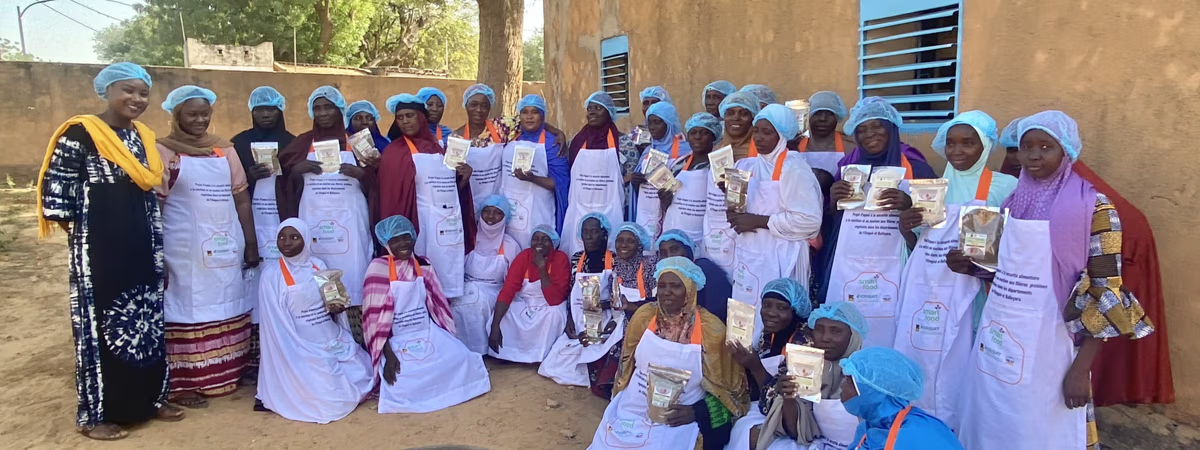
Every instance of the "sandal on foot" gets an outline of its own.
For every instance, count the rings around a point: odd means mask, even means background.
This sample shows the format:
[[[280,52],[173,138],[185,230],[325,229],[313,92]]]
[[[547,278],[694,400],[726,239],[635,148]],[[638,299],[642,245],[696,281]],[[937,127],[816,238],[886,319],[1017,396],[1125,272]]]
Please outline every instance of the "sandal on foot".
[[[155,419],[160,421],[169,422],[177,422],[183,420],[185,416],[184,410],[173,405],[167,404],[157,409]]]
[[[111,423],[103,423],[90,427],[79,428],[78,432],[86,437],[94,440],[109,441],[118,440],[128,437],[128,432],[119,426]]]
[[[191,393],[178,396],[170,399],[170,402],[188,408],[194,409],[207,408],[208,406],[208,400],[198,394]]]

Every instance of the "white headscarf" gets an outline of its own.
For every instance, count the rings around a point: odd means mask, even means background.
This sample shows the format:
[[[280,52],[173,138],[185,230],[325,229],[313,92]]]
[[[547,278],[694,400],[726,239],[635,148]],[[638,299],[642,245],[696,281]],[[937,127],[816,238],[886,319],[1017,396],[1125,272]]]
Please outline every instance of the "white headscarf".
[[[309,227],[306,222],[298,218],[290,218],[281,222],[277,228],[275,235],[277,239],[279,234],[284,228],[291,227],[297,230],[303,238],[304,244],[303,248],[299,254],[290,257],[280,254],[292,270],[298,267],[312,268],[311,251],[312,244],[309,238]]]

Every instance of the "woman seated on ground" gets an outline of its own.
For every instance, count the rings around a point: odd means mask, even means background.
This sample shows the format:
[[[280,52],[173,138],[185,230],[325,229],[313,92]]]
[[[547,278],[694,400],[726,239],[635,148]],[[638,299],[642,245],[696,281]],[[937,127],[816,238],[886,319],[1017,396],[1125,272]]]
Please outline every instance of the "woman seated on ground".
[[[511,205],[503,195],[495,194],[486,198],[480,206],[478,229],[474,249],[465,256],[465,271],[464,296],[451,302],[458,337],[472,352],[486,355],[488,344],[488,338],[495,301],[503,287],[509,266],[520,252],[520,247],[514,239],[506,234],[506,228],[511,216]]]
[[[481,355],[471,352],[454,335],[455,328],[449,305],[437,275],[427,259],[414,254],[417,233],[411,221],[403,216],[393,216],[379,222],[374,229],[378,242],[387,249],[388,256],[373,259],[367,270],[364,291],[364,332],[372,360],[384,382],[380,383],[378,412],[383,413],[409,413],[432,412],[465,402],[490,391],[490,380]]]
[[[750,388],[751,403],[748,414],[735,423],[727,449],[747,449],[751,439],[751,431],[765,420],[765,415],[759,410],[760,388],[771,379],[771,375],[783,362],[785,345],[790,342],[805,342],[809,330],[805,323],[813,307],[806,287],[789,278],[780,278],[767,283],[764,289],[759,313],[762,326],[762,342],[758,351],[737,344],[727,343],[727,348],[747,371]]]
[[[538,374],[550,378],[559,384],[581,386],[595,386],[594,373],[589,377],[589,364],[594,362],[593,371],[606,365],[603,360],[620,341],[625,319],[623,312],[612,309],[611,297],[615,254],[609,248],[609,238],[612,234],[612,226],[605,215],[593,213],[583,217],[578,234],[582,237],[583,249],[573,255],[571,260],[572,276],[570,283],[568,317],[565,332],[560,335],[539,368]],[[599,285],[598,309],[593,310],[586,306],[583,281],[591,277],[597,278]],[[598,328],[590,338],[586,331],[588,312],[599,312]],[[595,391],[603,394],[608,388]]]
[[[570,268],[567,255],[557,249],[559,236],[550,223],[535,227],[529,247],[521,252],[510,265],[504,286],[499,295],[492,318],[489,339],[489,355],[507,361],[526,363],[539,363],[545,358],[551,347],[564,328],[567,320],[566,306],[562,305],[570,289]],[[514,299],[519,301],[513,306]]]
[[[323,261],[313,256],[308,242],[309,226],[300,219],[290,218],[278,225],[277,245],[282,257],[277,262],[265,265],[258,289],[258,310],[261,326],[261,361],[257,397],[262,407],[291,420],[325,424],[348,416],[373,389],[374,379],[370,358],[352,338],[350,331],[332,317],[344,312],[344,307],[325,303],[314,276],[318,271],[329,268]]]
[[[794,333],[790,343],[806,345],[823,350],[825,362],[821,388],[821,402],[815,403],[796,397],[798,386],[787,373],[785,361],[779,364],[774,375],[761,384],[759,410],[766,417],[749,434],[749,448],[796,449],[813,448],[839,450],[848,448],[859,420],[843,407],[840,396],[842,373],[838,361],[863,348],[863,339],[869,330],[866,320],[854,305],[848,302],[830,302],[809,313],[805,333]]]
[[[656,287],[656,280],[653,273],[658,260],[657,253],[645,254],[644,250],[652,245],[651,236],[639,224],[627,222],[618,227],[614,246],[613,283],[619,284],[620,300],[620,308],[613,307],[614,312],[622,308],[626,321],[642,306],[652,299],[652,294]],[[619,367],[621,346],[618,341],[603,358],[587,364],[593,394],[606,399],[611,398],[613,381]]]
[[[864,348],[848,356],[836,364],[845,375],[841,381],[841,402],[844,408],[862,421],[857,426],[852,439],[856,449],[883,448],[901,450],[946,450],[963,449],[962,445],[950,428],[937,418],[910,404],[922,395],[924,379],[920,368],[912,361],[893,349],[880,347]]]
[[[698,245],[683,231],[678,229],[667,229],[656,241],[654,247],[660,260],[671,257],[680,256],[693,261],[702,271],[706,278],[706,284],[698,291],[698,304],[706,310],[716,316],[724,323],[726,319],[727,301],[732,292],[732,285],[725,271],[710,259],[694,257]]]
[[[724,345],[725,327],[720,320],[697,305],[697,291],[705,285],[705,276],[699,267],[685,257],[670,257],[659,262],[656,271],[658,282],[657,302],[640,308],[631,320],[624,339],[621,366],[614,389],[615,395],[594,435],[591,449],[643,447],[675,449],[694,448],[699,441],[704,449],[720,449],[727,443],[734,419],[745,414],[749,402],[744,370]],[[646,389],[650,363],[660,366],[691,371],[691,375],[677,400],[665,412],[665,425],[651,421]]]

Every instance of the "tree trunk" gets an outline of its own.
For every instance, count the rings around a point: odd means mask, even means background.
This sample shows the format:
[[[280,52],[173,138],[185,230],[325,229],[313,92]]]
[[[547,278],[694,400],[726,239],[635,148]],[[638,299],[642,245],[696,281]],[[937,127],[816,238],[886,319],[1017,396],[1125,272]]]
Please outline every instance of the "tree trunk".
[[[523,26],[524,4],[523,0],[477,0],[479,12],[479,53],[478,80],[491,86],[497,93],[497,104],[492,106],[492,116],[511,114],[521,95],[521,83],[523,72]]]
[[[320,26],[319,47],[318,54],[319,58],[322,63],[328,63],[328,57],[334,32],[331,17],[331,0],[319,0],[315,2],[316,12]]]

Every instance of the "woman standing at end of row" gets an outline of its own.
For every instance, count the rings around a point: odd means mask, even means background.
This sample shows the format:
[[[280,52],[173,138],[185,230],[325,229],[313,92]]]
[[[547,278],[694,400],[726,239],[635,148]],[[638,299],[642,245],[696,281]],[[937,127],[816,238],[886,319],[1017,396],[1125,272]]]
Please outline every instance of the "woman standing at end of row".
[[[162,183],[164,167],[155,146],[156,136],[150,128],[135,120],[147,109],[152,81],[150,75],[139,65],[123,62],[105,67],[94,79],[94,91],[106,104],[105,111],[97,115],[79,115],[67,120],[52,134],[39,176],[38,199],[39,238],[47,238],[56,225],[68,234],[70,311],[74,341],[77,404],[76,428],[83,435],[96,440],[115,440],[128,436],[124,427],[155,419],[166,421],[183,420],[184,411],[167,403],[168,385],[163,296],[165,270],[162,259],[163,233],[160,205],[152,189]]]

